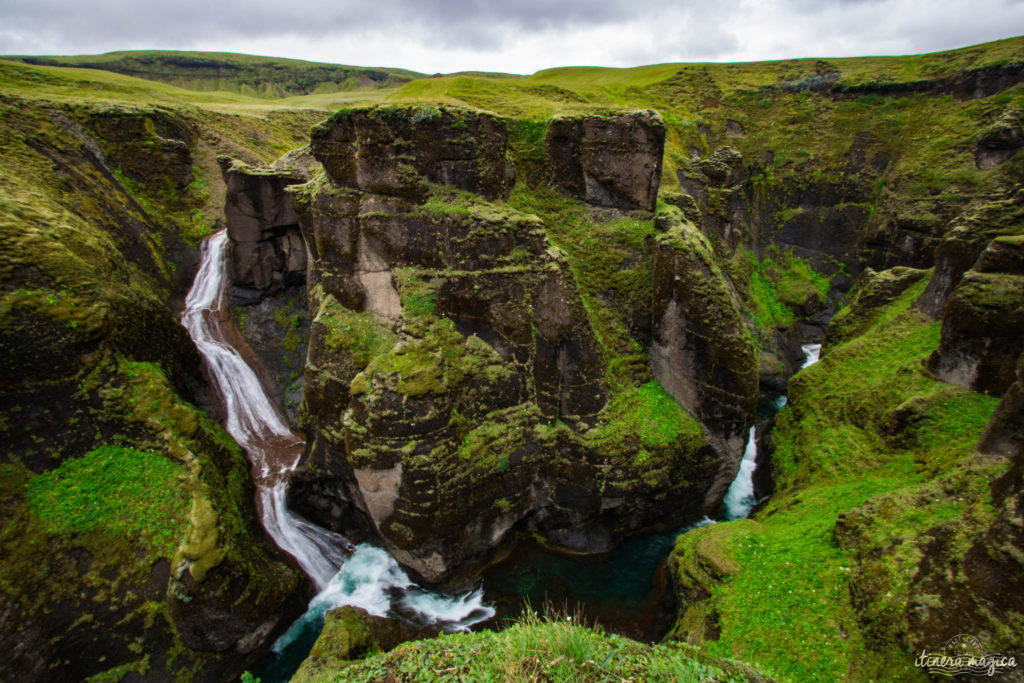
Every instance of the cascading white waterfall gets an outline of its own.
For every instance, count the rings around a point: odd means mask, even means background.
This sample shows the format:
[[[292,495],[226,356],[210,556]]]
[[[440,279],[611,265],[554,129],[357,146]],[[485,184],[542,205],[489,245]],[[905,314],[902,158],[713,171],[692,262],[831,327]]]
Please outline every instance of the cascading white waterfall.
[[[805,368],[819,361],[822,344],[818,343],[819,344],[806,344],[801,346],[801,349],[805,356],[805,360],[801,367],[801,369]]]
[[[266,531],[280,548],[291,555],[314,581],[319,592],[302,619],[294,625],[292,631],[320,618],[327,609],[341,605],[357,605],[380,617],[395,609],[411,610],[428,623],[436,624],[447,630],[461,630],[492,617],[495,611],[482,603],[482,589],[456,598],[431,593],[415,586],[393,558],[384,551],[365,544],[355,547],[344,537],[295,516],[286,505],[287,476],[297,465],[305,442],[291,430],[266,393],[254,371],[230,342],[230,315],[225,305],[228,242],[226,231],[221,231],[204,242],[200,267],[186,301],[182,321],[205,360],[213,382],[220,394],[226,409],[226,429],[245,450],[251,462],[261,520]],[[276,647],[284,647],[294,636],[284,635]]]
[[[205,243],[200,267],[193,286],[187,297],[182,321],[206,362],[210,375],[224,402],[226,410],[226,429],[245,450],[252,464],[262,524],[276,544],[291,555],[322,591],[344,562],[353,545],[344,537],[298,519],[288,511],[284,501],[287,474],[296,466],[303,447],[303,440],[291,431],[265,392],[257,376],[238,351],[227,343],[224,325],[228,313],[224,304],[226,272],[227,234],[222,230]]]
[[[754,490],[753,475],[756,465],[757,450],[756,439],[756,427],[752,426],[749,432],[748,442],[741,462],[739,471],[729,488],[723,502],[725,520],[729,521],[747,517],[757,501]]]
[[[722,518],[727,521],[748,517],[753,508],[759,501],[755,494],[753,477],[755,472],[757,455],[756,426],[751,426],[749,433],[748,440],[739,470],[723,501]],[[805,368],[819,361],[821,344],[805,344],[800,347],[806,358],[800,369]],[[770,410],[772,415],[786,404],[786,396],[777,396]]]

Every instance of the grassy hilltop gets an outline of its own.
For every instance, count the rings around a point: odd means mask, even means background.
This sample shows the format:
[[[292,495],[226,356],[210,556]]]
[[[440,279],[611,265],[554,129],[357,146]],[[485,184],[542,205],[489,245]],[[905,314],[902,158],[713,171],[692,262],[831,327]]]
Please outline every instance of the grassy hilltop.
[[[28,64],[96,69],[164,83],[192,90],[228,92],[273,99],[295,95],[380,88],[392,88],[424,75],[402,69],[354,67],[280,58],[271,58],[229,53],[155,51],[125,51],[92,56],[52,57],[9,57]]]

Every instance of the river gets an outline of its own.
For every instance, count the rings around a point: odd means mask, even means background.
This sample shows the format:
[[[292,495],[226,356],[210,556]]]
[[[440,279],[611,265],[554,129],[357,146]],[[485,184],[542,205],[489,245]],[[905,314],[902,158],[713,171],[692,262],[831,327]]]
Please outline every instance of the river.
[[[325,611],[340,605],[355,605],[374,615],[408,619],[446,631],[462,630],[495,617],[482,588],[459,596],[442,595],[418,587],[386,551],[368,544],[353,545],[345,538],[296,516],[286,506],[287,475],[296,467],[305,445],[302,437],[292,431],[235,345],[243,343],[226,304],[228,238],[224,230],[204,242],[199,270],[186,300],[182,321],[198,348],[225,409],[225,428],[244,449],[250,461],[258,511],[264,528],[280,549],[289,554],[314,583],[318,592],[304,614],[275,643],[271,653],[256,673],[266,683],[287,680],[308,653],[321,628]],[[647,640],[657,637],[658,625],[652,621],[657,600],[653,579],[657,565],[668,555],[679,532],[716,521],[706,518],[679,530],[625,540],[612,555],[604,558],[569,558],[534,547],[519,549],[510,560],[484,574],[488,600],[505,605],[505,616],[515,616],[525,598],[537,606],[550,599],[555,607],[582,614],[589,621],[599,621],[611,630]],[[757,452],[756,425],[751,427],[741,467],[716,518],[725,521],[747,516],[758,501],[754,486]],[[766,424],[785,402],[785,396],[768,396],[759,401],[759,421]],[[820,344],[803,346],[806,367],[818,360]]]

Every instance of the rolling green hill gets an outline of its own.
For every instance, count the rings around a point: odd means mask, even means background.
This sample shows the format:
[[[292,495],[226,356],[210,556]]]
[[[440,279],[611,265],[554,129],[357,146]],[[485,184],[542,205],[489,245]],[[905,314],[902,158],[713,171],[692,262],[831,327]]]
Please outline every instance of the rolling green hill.
[[[272,98],[369,88],[391,88],[423,76],[417,73],[400,69],[348,66],[291,59],[263,57],[228,53],[161,51],[122,51],[88,56],[11,56],[6,58],[34,65],[75,67],[102,70],[165,83],[197,91],[223,91]]]

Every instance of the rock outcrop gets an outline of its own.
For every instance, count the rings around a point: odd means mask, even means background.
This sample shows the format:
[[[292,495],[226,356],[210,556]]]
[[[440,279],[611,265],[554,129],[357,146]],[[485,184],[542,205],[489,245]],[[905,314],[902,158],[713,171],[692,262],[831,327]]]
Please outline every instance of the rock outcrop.
[[[879,272],[867,267],[857,280],[856,294],[849,306],[845,308],[832,318],[827,330],[821,354],[827,353],[828,349],[851,339],[861,334],[873,324],[885,306],[891,303],[911,286],[929,275],[929,271],[904,267],[897,267]]]
[[[945,306],[964,273],[971,269],[995,238],[1001,236],[1012,236],[1020,233],[1024,224],[1024,191],[1015,191],[1007,198],[981,203],[970,207],[956,219],[935,251],[935,273],[916,305],[933,318],[941,318]]]
[[[654,210],[660,178],[665,135],[665,127],[660,115],[652,110],[609,116],[588,115],[582,116],[557,116],[550,122],[546,140],[551,185],[559,192],[595,205],[625,209]]]
[[[292,500],[300,510],[323,523],[342,528],[361,516],[400,562],[430,581],[442,581],[480,565],[516,531],[539,533],[553,545],[578,552],[607,551],[623,534],[678,520],[711,506],[707,494],[724,458],[706,443],[699,425],[655,384],[613,397],[605,378],[605,362],[564,255],[549,243],[540,219],[487,199],[507,196],[510,174],[505,174],[505,121],[489,115],[452,108],[377,108],[341,112],[314,131],[312,150],[325,167],[325,176],[290,190],[310,254],[310,306],[314,316],[302,419],[313,437],[307,459],[293,481]],[[623,422],[657,406],[667,411],[670,436],[657,439]],[[647,186],[657,188],[656,166],[645,166]],[[621,154],[623,141],[617,132],[611,145]],[[611,117],[611,130],[621,131],[622,119]],[[586,125],[592,136],[602,129],[596,121]]]
[[[342,110],[312,130],[311,152],[324,166],[330,179],[340,187],[355,188],[372,193],[421,201],[428,193],[428,183],[449,185],[493,199],[508,197],[511,175],[505,159],[507,131],[503,121],[491,114],[425,106],[412,111],[407,107]]]
[[[221,156],[219,160],[227,189],[225,207],[226,226],[231,244],[230,272],[232,301],[236,303],[254,303],[267,294],[279,291],[288,286],[304,285],[306,276],[306,251],[295,214],[285,193],[286,186],[307,181],[309,176],[295,169],[276,169],[250,165]]]
[[[328,611],[324,616],[324,626],[308,656],[291,680],[297,683],[320,680],[352,664],[353,660],[358,660],[373,654],[390,651],[401,643],[438,636],[438,628],[418,627],[409,621],[375,616],[358,607],[343,606]]]
[[[696,227],[677,214],[674,222],[668,217],[659,218],[659,224],[669,228],[656,242],[654,254],[654,281],[652,303],[653,336],[650,352],[651,373],[681,405],[708,426],[723,452],[729,453],[738,467],[757,400],[758,386],[758,359],[755,345],[746,327],[733,291],[716,263],[711,246]],[[735,468],[726,468],[712,495],[723,494],[735,475]]]
[[[1014,367],[1024,348],[1024,236],[997,237],[980,256],[972,269],[963,275],[943,309],[942,341],[929,362],[929,367],[940,379],[995,396],[1002,396],[1014,381]]]
[[[989,170],[1009,160],[1019,148],[1024,147],[1024,137],[1021,126],[1022,111],[1016,110],[1011,110],[1003,113],[997,121],[981,134],[975,152],[975,162],[978,169],[983,170]]]

